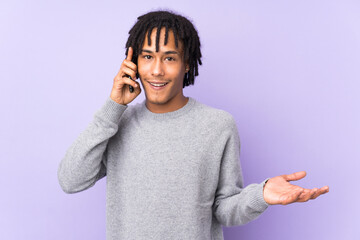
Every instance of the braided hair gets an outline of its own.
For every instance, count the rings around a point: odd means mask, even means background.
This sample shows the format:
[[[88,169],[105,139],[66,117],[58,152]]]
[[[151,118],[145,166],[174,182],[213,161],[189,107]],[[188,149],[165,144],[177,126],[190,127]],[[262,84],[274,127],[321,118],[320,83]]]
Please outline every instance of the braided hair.
[[[151,45],[151,39],[150,37],[153,29],[156,29],[156,52],[159,52],[159,46],[160,32],[161,28],[165,27],[165,34],[164,45],[166,45],[168,41],[168,34],[169,30],[173,31],[175,39],[175,46],[178,47],[178,41],[182,42],[184,50],[184,60],[189,66],[189,71],[184,75],[183,88],[190,85],[194,85],[195,76],[198,76],[198,64],[202,65],[201,59],[200,42],[198,34],[194,26],[187,18],[169,11],[153,11],[138,17],[137,21],[133,27],[129,30],[129,37],[126,44],[126,54],[127,56],[129,47],[133,47],[133,53],[132,62],[137,63],[138,56],[144,43],[145,37],[147,37],[148,45]]]

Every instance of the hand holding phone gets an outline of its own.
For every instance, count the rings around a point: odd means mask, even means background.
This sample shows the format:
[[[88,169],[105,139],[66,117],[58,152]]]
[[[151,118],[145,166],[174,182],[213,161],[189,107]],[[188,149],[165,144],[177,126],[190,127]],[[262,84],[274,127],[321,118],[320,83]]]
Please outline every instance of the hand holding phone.
[[[128,52],[126,59],[122,63],[120,69],[117,75],[115,76],[113,86],[110,97],[114,101],[120,104],[125,105],[129,103],[135,99],[141,92],[140,84],[134,80],[136,79],[137,68],[136,64],[132,62],[133,51],[132,47],[129,47]]]
[[[131,93],[134,92],[134,88],[130,85],[129,86],[129,90]],[[132,80],[133,80],[130,76],[126,76],[129,78]],[[134,81],[135,81],[136,80],[134,80]]]

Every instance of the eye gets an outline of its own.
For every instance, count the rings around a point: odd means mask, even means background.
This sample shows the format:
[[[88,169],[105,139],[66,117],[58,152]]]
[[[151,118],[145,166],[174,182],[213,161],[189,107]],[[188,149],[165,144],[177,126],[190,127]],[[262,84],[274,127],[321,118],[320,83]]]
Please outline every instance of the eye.
[[[166,57],[166,60],[169,61],[173,61],[176,60],[172,57]]]
[[[153,58],[149,55],[144,55],[144,58],[146,59],[150,59]]]

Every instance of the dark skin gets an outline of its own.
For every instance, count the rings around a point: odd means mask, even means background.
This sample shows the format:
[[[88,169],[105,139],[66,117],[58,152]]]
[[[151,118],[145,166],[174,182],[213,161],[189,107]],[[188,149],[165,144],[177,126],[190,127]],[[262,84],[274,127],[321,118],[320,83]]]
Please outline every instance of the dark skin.
[[[131,61],[134,50],[130,47],[128,53],[127,58],[123,61],[119,71],[115,78],[110,98],[120,104],[126,105],[135,99],[141,93],[141,89],[139,83],[128,78],[136,79],[136,73],[139,71],[140,79],[146,92],[147,104],[146,104],[150,111],[161,113],[173,111],[180,108],[186,104],[187,100],[183,94],[182,87],[182,80],[188,68],[182,56],[182,47],[176,49],[174,39],[171,32],[167,45],[163,45],[163,33],[160,37],[160,52],[155,52],[155,35],[152,34],[152,44],[149,46],[144,44],[142,51],[138,59],[139,66],[137,66]],[[307,189],[290,183],[290,181],[296,181],[306,177],[306,171],[294,172],[296,173],[282,175],[270,178],[263,188],[263,193],[264,199],[269,205],[273,205],[277,204],[284,205],[297,202],[305,202],[309,200],[315,199],[321,195],[329,192],[329,187],[325,186],[320,188]],[[150,87],[149,82],[154,81],[168,82],[168,86],[160,90],[155,90]],[[134,87],[134,92],[130,93],[128,84]]]

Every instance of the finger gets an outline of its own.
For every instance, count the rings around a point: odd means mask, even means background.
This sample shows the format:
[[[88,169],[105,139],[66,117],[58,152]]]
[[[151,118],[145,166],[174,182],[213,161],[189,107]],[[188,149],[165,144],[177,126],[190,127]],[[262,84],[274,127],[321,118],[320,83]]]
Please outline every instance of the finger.
[[[286,175],[282,175],[286,181],[292,181],[299,180],[305,177],[306,176],[306,172],[304,171],[299,171],[301,172],[297,172],[290,174]]]
[[[294,202],[298,201],[299,197],[301,194],[301,192],[297,193],[295,193],[290,196],[287,196],[289,197],[285,200],[284,205],[290,204]]]
[[[138,82],[134,81],[137,85],[138,86],[134,88],[136,94],[137,93],[141,93],[141,91],[140,84]]]
[[[132,70],[128,68],[124,68],[122,71],[122,76],[119,77],[126,77],[130,76],[134,81],[136,78],[136,73]]]
[[[301,193],[296,200],[296,202],[301,202],[305,200],[309,194],[309,190],[307,189],[303,189]]]
[[[327,186],[325,186],[321,188],[320,191],[323,191],[321,192],[325,193],[329,192],[329,187]]]
[[[310,199],[315,199],[318,195],[319,197],[319,191],[320,193],[319,189],[315,188],[312,190],[312,194],[310,195]]]
[[[129,68],[135,72],[137,72],[137,65],[131,61],[130,61],[126,59],[123,61],[123,66]]]
[[[299,200],[302,200],[307,198],[307,196],[310,196],[314,193],[310,191],[313,191],[309,189],[303,189],[303,191],[299,197],[298,201]]]
[[[325,186],[319,189],[319,195],[324,194],[328,192],[329,192],[329,187],[327,186]]]
[[[292,203],[297,201],[303,192],[303,190],[299,189],[292,192],[293,193],[283,195],[280,200],[281,204],[285,205],[288,204]]]
[[[134,81],[134,83],[138,84],[136,86],[138,87],[129,86],[129,92],[133,94],[136,93],[134,94],[139,95],[141,93],[141,89],[139,84],[138,83]],[[131,87],[132,89],[133,90],[130,89]]]
[[[329,188],[330,187],[326,186],[319,189],[315,188],[312,190],[316,190],[315,192],[311,197],[311,199],[315,199],[319,196],[328,192],[329,192]]]
[[[128,52],[126,59],[127,60],[131,61],[132,59],[133,51],[132,47],[129,47]]]
[[[119,79],[117,78],[115,79],[116,83],[117,81],[120,86],[121,84],[121,87],[126,84],[126,85],[130,85],[134,87],[135,88],[139,87],[138,83],[132,80],[127,77],[124,77]]]
[[[315,199],[322,194],[322,193],[321,189],[317,189],[317,192],[316,190],[315,195],[314,193],[311,197],[311,199]]]
[[[298,201],[301,202],[305,202],[309,200],[309,199],[313,199],[316,195],[318,191],[318,190],[319,189],[315,188],[311,190],[309,189],[307,189],[303,192],[305,192],[299,199]]]

